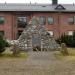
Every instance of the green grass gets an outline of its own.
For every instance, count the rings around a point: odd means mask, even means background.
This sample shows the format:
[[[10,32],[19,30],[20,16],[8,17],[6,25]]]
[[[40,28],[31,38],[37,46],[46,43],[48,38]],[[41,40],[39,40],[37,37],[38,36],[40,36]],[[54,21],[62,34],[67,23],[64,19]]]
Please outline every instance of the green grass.
[[[57,59],[70,61],[75,61],[75,48],[67,48],[68,50],[69,55],[64,56],[60,51],[56,51],[55,54],[55,56]]]
[[[0,56],[0,58],[22,58],[26,59],[28,56],[29,55],[25,52],[21,52],[19,56],[17,57],[14,56],[12,50],[11,52],[10,48],[6,48],[5,52],[3,52]]]

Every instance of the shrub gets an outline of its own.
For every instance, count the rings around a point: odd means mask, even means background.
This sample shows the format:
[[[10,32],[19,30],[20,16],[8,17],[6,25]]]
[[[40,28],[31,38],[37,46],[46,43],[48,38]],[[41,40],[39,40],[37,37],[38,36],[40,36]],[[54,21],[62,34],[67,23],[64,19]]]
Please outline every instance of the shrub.
[[[62,43],[61,46],[61,53],[64,55],[69,55],[67,48],[65,43]]]
[[[75,47],[75,30],[72,36],[66,35],[65,34],[61,36],[61,37],[56,40],[58,42],[56,43],[62,44],[60,43],[64,43],[69,47]]]
[[[5,51],[6,44],[5,41],[1,35],[0,36],[0,54]]]
[[[4,39],[5,45],[6,47],[10,47],[11,45],[5,40]]]
[[[0,54],[5,51],[5,41],[0,39]]]

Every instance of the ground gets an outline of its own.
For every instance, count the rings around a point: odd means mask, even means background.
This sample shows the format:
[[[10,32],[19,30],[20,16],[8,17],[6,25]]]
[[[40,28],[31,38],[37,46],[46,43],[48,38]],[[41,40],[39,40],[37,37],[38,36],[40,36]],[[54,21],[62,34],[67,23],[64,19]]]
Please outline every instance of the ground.
[[[63,56],[62,59],[57,58],[58,56],[57,57],[58,52],[55,51],[51,52],[53,51],[49,52],[28,52],[28,57],[24,59],[25,58],[0,58],[0,75],[75,75],[75,60],[71,60],[73,61],[70,60],[66,60]],[[71,56],[65,56],[67,58]]]

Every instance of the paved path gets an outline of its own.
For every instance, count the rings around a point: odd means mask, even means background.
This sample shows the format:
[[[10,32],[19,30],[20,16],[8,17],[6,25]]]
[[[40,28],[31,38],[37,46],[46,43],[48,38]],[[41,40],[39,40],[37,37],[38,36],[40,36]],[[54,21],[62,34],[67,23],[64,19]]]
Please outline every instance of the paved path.
[[[27,53],[29,54],[28,63],[29,61],[36,65],[41,65],[45,66],[46,65],[47,67],[47,63],[49,66],[49,63],[53,63],[53,61],[54,61],[58,62],[54,56],[54,52],[43,52],[45,51],[41,52],[40,51],[38,52],[31,52]],[[39,62],[40,62],[40,63],[39,64]]]
[[[0,75],[75,75],[75,61],[73,62],[68,62],[57,60],[54,55],[54,52],[29,52],[28,55],[29,53],[29,58],[27,60],[21,59],[0,59]]]

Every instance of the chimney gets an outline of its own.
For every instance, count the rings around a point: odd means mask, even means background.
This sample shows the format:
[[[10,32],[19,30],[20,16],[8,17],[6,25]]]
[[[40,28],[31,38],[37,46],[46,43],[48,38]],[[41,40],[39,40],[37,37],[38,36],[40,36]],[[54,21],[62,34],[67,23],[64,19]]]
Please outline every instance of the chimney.
[[[58,4],[58,0],[52,0],[52,5],[57,5]]]

